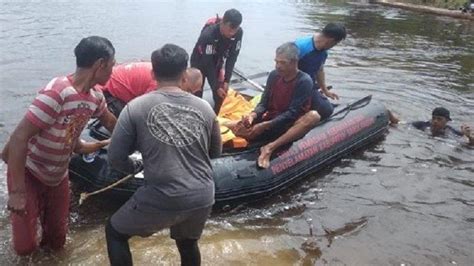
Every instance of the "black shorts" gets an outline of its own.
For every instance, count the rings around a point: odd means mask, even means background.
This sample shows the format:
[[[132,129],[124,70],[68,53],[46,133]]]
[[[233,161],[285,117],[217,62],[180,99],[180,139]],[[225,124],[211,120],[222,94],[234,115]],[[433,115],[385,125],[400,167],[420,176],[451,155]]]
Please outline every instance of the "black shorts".
[[[259,142],[270,142],[274,140],[275,140],[282,135],[287,132],[287,130],[291,128],[293,124],[289,124],[279,128],[274,128],[264,131],[261,135],[257,136],[257,138],[253,140],[252,139],[252,143]],[[257,120],[255,123],[257,124],[264,121],[260,120]]]
[[[111,223],[114,229],[120,233],[130,236],[139,236],[146,237],[166,228],[170,228],[170,234],[171,238],[176,240],[183,239],[199,239],[202,234],[205,223],[211,212],[212,206],[197,209],[181,211],[157,210],[152,210],[137,203],[133,196],[111,217]]]
[[[324,120],[331,116],[334,110],[334,106],[332,104],[328,99],[328,98],[322,95],[319,90],[315,90],[315,92],[313,93],[311,105],[311,109],[317,111],[320,116],[321,116],[321,120]]]

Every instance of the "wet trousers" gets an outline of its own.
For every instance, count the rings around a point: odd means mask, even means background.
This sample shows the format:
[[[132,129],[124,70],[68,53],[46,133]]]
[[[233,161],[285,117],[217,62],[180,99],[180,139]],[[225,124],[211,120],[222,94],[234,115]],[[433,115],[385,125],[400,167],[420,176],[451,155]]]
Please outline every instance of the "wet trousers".
[[[106,234],[107,247],[110,263],[113,266],[126,266],[133,265],[132,257],[128,241],[131,236],[124,234],[120,233],[114,229],[109,219],[105,228]],[[201,264],[201,260],[199,248],[197,239],[178,239],[180,240],[175,240],[180,254],[181,260],[181,265],[186,266],[197,266]]]
[[[13,248],[18,255],[28,255],[35,251],[39,246],[56,250],[61,249],[65,243],[68,228],[69,206],[69,179],[67,176],[58,186],[47,186],[40,181],[27,169],[25,169],[26,201],[26,214],[22,215],[11,213],[11,217],[13,240]],[[41,242],[38,245],[38,219],[42,230]],[[7,172],[7,180],[9,192],[11,188],[11,175]]]

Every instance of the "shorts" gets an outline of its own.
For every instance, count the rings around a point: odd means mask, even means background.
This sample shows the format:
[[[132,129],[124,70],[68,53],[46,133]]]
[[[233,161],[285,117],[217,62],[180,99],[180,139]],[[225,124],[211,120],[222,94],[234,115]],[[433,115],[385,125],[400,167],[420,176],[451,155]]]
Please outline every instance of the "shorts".
[[[166,228],[170,228],[170,234],[171,238],[176,240],[185,239],[199,239],[202,234],[205,223],[211,212],[212,206],[191,210],[181,211],[159,210],[148,207],[141,206],[133,196],[111,217],[111,223],[114,229],[120,233],[130,236],[139,236],[146,237]]]
[[[323,96],[319,90],[315,90],[315,92],[312,97],[311,108],[312,110],[316,110],[321,117],[321,120],[324,120],[330,117],[334,110],[334,107],[327,97]]]
[[[270,129],[264,131],[254,139],[250,141],[253,143],[257,143],[264,142],[262,143],[270,142],[275,140],[288,131],[293,125],[293,123],[289,124],[287,124],[281,127],[274,127]],[[254,125],[258,124],[259,123],[267,121],[265,120],[261,120],[263,119],[259,118],[255,120]]]

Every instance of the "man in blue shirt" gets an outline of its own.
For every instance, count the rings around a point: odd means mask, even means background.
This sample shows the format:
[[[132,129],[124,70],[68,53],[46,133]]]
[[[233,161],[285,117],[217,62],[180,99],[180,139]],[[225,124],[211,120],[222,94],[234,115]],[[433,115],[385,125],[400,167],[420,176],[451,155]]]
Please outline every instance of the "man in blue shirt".
[[[298,66],[300,70],[310,75],[313,80],[315,92],[312,99],[312,109],[316,110],[321,117],[321,121],[327,118],[333,113],[333,106],[326,97],[336,100],[339,98],[337,94],[329,91],[326,85],[325,80],[324,65],[328,55],[327,51],[336,45],[341,41],[346,38],[346,30],[344,26],[340,24],[330,23],[326,25],[321,33],[317,33],[312,36],[299,37],[295,42],[300,51],[299,56],[299,62]],[[319,91],[320,88],[324,96]]]

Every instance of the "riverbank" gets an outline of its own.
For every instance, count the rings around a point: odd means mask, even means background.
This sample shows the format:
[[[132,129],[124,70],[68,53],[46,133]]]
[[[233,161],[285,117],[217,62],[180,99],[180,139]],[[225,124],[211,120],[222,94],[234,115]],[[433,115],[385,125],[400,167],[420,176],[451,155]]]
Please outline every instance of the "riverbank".
[[[455,18],[465,19],[474,21],[474,14],[470,13],[465,13],[458,9],[450,9],[442,8],[431,6],[421,5],[409,3],[394,2],[385,0],[376,0],[372,3],[374,3],[386,6],[404,9],[414,11],[433,14],[438,15],[447,16]]]
[[[398,2],[406,3],[411,4],[426,6],[439,8],[451,10],[458,10],[466,4],[467,0],[399,0]],[[396,1],[391,1],[394,2]]]

